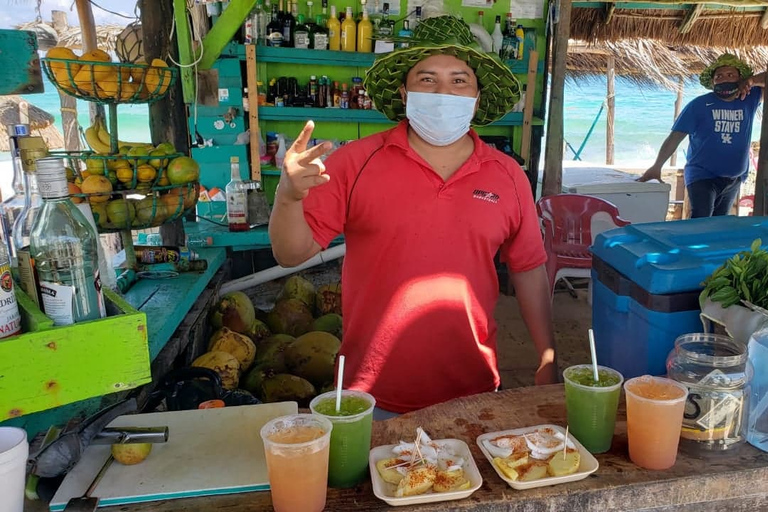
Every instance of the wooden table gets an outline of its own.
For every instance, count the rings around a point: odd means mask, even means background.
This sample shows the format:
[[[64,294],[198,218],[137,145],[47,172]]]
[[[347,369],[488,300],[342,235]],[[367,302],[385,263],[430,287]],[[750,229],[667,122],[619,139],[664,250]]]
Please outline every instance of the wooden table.
[[[738,452],[704,460],[679,453],[675,467],[665,471],[651,471],[640,469],[629,461],[627,453],[626,416],[623,402],[620,407],[613,445],[609,453],[597,455],[600,467],[596,473],[579,482],[516,492],[499,478],[476,444],[476,439],[481,433],[551,423],[565,425],[564,393],[562,385],[512,389],[459,399],[374,424],[372,446],[395,443],[399,440],[413,438],[416,427],[421,426],[435,439],[458,438],[468,443],[483,477],[483,486],[467,499],[412,507],[400,507],[392,510],[447,511],[606,511],[643,510],[687,512],[768,510],[768,455],[748,445],[739,448]],[[114,508],[122,512],[167,512],[171,511],[206,512],[217,510],[236,512],[272,510],[269,493],[248,493],[235,495],[176,500]],[[326,510],[334,512],[384,510],[392,508],[373,495],[369,481],[355,488],[346,490],[329,489]],[[31,512],[44,509],[28,507]]]

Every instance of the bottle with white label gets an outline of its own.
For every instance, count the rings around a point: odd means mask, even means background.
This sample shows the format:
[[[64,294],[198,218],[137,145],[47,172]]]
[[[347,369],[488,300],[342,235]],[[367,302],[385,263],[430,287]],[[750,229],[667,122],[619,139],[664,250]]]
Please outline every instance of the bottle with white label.
[[[23,168],[25,197],[24,207],[14,221],[11,237],[14,246],[15,260],[12,260],[12,268],[13,274],[19,285],[40,308],[41,306],[33,259],[30,254],[30,235],[32,227],[42,205],[42,201],[38,188],[36,169],[36,159],[26,161]]]
[[[30,233],[30,251],[38,278],[43,312],[53,320],[55,325],[66,325],[105,317],[105,310],[98,268],[98,235],[85,217],[70,199],[63,158],[45,158],[37,161],[37,180],[43,203]]]
[[[240,176],[239,157],[230,157],[231,173],[231,180],[226,187],[227,214],[228,220],[229,230],[234,232],[245,231],[249,230],[249,225],[247,215],[248,208],[247,199],[248,188]]]
[[[12,336],[21,332],[21,319],[14,291],[14,281],[11,274],[10,260],[7,247],[4,240],[0,240],[0,340]]]

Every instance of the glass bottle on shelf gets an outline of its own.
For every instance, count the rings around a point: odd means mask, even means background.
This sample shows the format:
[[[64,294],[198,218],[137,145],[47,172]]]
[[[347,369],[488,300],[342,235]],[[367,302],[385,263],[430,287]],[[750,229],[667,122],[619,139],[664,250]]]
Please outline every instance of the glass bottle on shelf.
[[[249,227],[247,216],[247,200],[248,188],[241,178],[238,157],[234,156],[230,158],[231,174],[231,180],[225,187],[227,206],[227,212],[229,231],[237,232],[248,231]]]
[[[497,15],[495,18],[494,29],[491,35],[492,45],[492,51],[497,55],[501,55],[503,40],[503,34],[501,28],[501,16]]]
[[[11,275],[10,260],[7,246],[5,240],[0,240],[0,339],[6,338],[18,334],[21,330],[21,319],[16,298],[14,291],[14,281]]]
[[[517,46],[516,56],[518,60],[524,60],[524,43],[525,35],[523,27],[521,24],[518,24],[515,33],[516,38]]]
[[[19,137],[29,136],[29,126],[24,124],[13,125],[8,127],[9,135],[9,147],[11,155],[14,174],[12,184],[14,195],[2,202],[2,230],[5,241],[8,245],[11,259],[15,259],[15,253],[12,241],[12,229],[15,219],[20,215],[25,203],[25,198],[24,175],[18,143]]]
[[[486,30],[485,28],[484,21],[484,11],[480,10],[479,12],[478,10],[478,24]]]
[[[24,173],[25,202],[22,210],[14,222],[12,229],[12,237],[16,259],[12,264],[16,279],[24,291],[41,307],[34,264],[30,252],[30,234],[36,218],[42,205],[42,201],[38,188],[35,161],[31,165],[27,164]]]
[[[356,25],[351,7],[346,7],[346,16],[341,26],[341,51],[352,52],[356,51]]]
[[[279,11],[277,6],[273,5],[272,8],[271,20],[266,29],[266,37],[268,46],[278,47],[283,45],[283,37],[282,24],[280,21]]]
[[[327,23],[329,47],[329,50],[338,51],[341,49],[341,25],[337,17],[336,7],[332,5],[331,8],[331,13]]]
[[[246,19],[244,26],[244,35],[243,39],[245,44],[261,44],[264,38],[263,33],[265,33],[266,14],[263,8],[263,4],[261,0],[259,0],[254,8]]]
[[[515,34],[515,21],[512,16],[512,13],[507,13],[505,28],[503,34],[502,49],[501,56],[502,60],[509,60],[515,58],[516,41]]]
[[[313,26],[310,33],[310,48],[321,50],[327,50],[329,43],[328,30],[323,25],[322,15],[316,15],[316,22]]]
[[[55,325],[68,325],[83,321],[99,319],[106,316],[98,267],[98,235],[83,214],[70,199],[63,158],[46,158],[37,161],[37,175],[43,202],[30,234],[30,251],[39,280],[43,312],[53,320]]]
[[[284,12],[282,23],[283,29],[283,46],[294,47],[294,39],[293,39],[296,21],[291,12],[291,2],[292,1],[288,0],[288,6]]]
[[[394,35],[394,30],[395,24],[394,20],[390,19],[389,14],[390,3],[386,2],[383,5],[383,9],[382,18],[379,24],[379,35],[383,37],[392,36]]]
[[[322,0],[321,6],[321,10],[322,18],[323,22],[322,25],[325,26],[327,25],[328,15],[328,0]]]
[[[409,19],[408,21],[407,19],[403,21],[403,27],[398,33],[398,37],[408,38],[412,37],[413,33],[410,29]],[[400,42],[396,44],[398,48],[406,48],[410,45],[406,42]]]
[[[307,3],[307,14],[305,18],[305,23],[311,32],[314,27],[316,23],[316,19],[313,11],[314,1],[310,0]]]
[[[293,38],[294,38],[294,48],[308,49],[310,44],[309,29],[304,22],[304,17],[301,13],[297,17],[297,22],[295,26]]]
[[[415,14],[413,28],[414,29],[421,23],[422,19],[422,7],[420,6],[416,6],[415,9]]]
[[[368,12],[363,4],[362,18],[357,28],[357,52],[369,53],[373,51],[373,26],[369,18]]]

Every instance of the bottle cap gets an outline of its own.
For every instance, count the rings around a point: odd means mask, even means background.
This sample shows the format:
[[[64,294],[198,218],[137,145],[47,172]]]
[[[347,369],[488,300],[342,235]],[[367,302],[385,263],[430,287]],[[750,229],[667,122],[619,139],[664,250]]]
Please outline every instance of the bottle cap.
[[[66,179],[66,173],[64,159],[52,157],[36,159],[36,170],[38,182],[38,186],[40,193],[43,198],[60,198],[69,196],[68,185]]]
[[[239,163],[239,157],[235,156],[231,156],[233,157],[230,157],[230,162],[231,164],[235,163]]]

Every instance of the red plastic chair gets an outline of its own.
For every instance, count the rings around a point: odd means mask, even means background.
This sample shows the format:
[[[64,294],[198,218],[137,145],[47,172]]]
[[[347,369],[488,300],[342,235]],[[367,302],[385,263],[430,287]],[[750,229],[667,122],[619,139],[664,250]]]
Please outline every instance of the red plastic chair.
[[[754,195],[747,195],[740,198],[738,202],[738,214],[742,216],[742,209],[746,211],[746,214],[743,216],[754,216]]]
[[[576,277],[589,278],[592,264],[592,257],[589,249],[593,242],[593,237],[606,230],[631,224],[619,216],[618,208],[611,203],[598,197],[575,194],[558,194],[560,195],[542,197],[537,203],[537,211],[542,225],[545,248],[548,254],[547,271],[549,278],[551,294],[553,297],[556,283],[561,279],[567,277]]]

